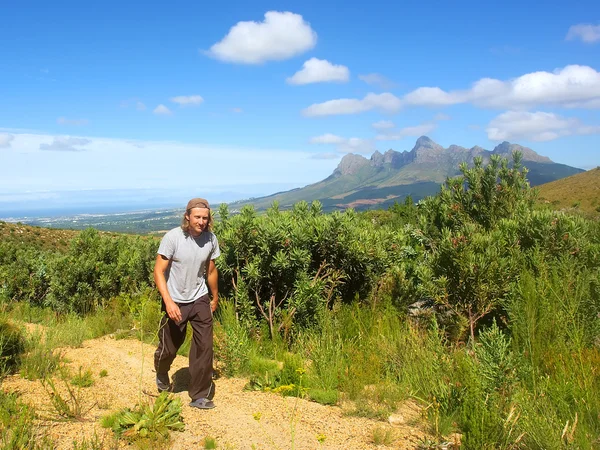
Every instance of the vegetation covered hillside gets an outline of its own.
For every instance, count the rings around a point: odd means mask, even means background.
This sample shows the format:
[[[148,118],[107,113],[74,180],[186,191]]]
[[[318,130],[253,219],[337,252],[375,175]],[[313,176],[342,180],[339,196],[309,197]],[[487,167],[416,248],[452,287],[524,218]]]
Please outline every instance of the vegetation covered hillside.
[[[563,209],[581,211],[594,217],[600,217],[600,167],[575,175],[548,183],[539,186],[539,201],[550,204],[554,209]]]
[[[55,250],[62,251],[67,249],[70,240],[76,236],[79,232],[71,230],[52,230],[47,228],[27,225],[19,223],[9,223],[0,221],[0,242],[6,243],[11,242],[16,244],[25,246],[30,245],[35,247],[40,250]]]
[[[600,446],[600,222],[577,215],[537,208],[518,153],[513,163],[494,154],[486,165],[482,157],[460,167],[461,175],[446,182],[439,193],[418,203],[397,204],[388,211],[361,213],[350,210],[325,215],[321,202],[297,202],[290,211],[281,211],[275,202],[264,215],[247,206],[233,216],[223,204],[215,228],[222,254],[217,260],[221,302],[215,318],[215,357],[222,375],[247,377],[247,388],[309,399],[327,405],[341,405],[348,414],[389,422],[408,402],[416,402],[429,423],[429,434],[416,447],[423,449],[459,448],[472,449],[592,449]],[[54,317],[52,323],[86,322],[84,338],[111,332],[126,324],[142,336],[155,335],[161,309],[151,275],[157,240],[133,236],[107,236],[89,229],[74,237],[65,253],[28,249],[15,258],[16,244],[0,244],[0,297],[5,316],[19,318],[24,310],[34,317]],[[14,327],[0,328],[10,339],[0,339],[4,370],[52,380],[60,376],[60,358],[49,348],[41,359],[39,339],[17,346]],[[0,424],[4,433],[18,433],[10,422]],[[393,435],[372,442],[396,445]],[[30,362],[58,358],[51,367]]]

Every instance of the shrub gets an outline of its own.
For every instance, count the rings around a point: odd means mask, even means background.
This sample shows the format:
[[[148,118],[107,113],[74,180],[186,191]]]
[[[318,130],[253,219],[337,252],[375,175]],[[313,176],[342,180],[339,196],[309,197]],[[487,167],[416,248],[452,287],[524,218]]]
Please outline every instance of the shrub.
[[[4,375],[15,371],[19,366],[22,354],[25,348],[25,341],[19,328],[10,323],[4,318],[0,316],[0,378]]]
[[[133,409],[126,408],[117,412],[104,417],[101,422],[103,427],[112,429],[118,436],[122,436],[132,441],[142,438],[155,439],[167,439],[171,430],[179,431],[183,431],[185,427],[181,415],[181,403],[180,399],[169,395],[166,391],[160,394],[151,405],[149,402]]]

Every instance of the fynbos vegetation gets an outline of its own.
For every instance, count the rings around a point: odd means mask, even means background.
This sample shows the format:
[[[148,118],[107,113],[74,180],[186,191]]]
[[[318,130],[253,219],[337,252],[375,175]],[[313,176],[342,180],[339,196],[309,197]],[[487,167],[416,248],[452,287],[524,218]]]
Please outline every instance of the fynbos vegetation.
[[[275,203],[263,216],[247,206],[234,216],[222,205],[215,231],[223,254],[217,261],[222,299],[215,334],[216,361],[223,374],[248,376],[250,387],[305,397],[328,405],[343,400],[348,413],[385,419],[407,400],[419,403],[430,424],[433,439],[423,443],[423,448],[436,448],[455,433],[464,448],[592,449],[600,446],[600,223],[580,216],[535,209],[535,193],[530,188],[518,154],[512,163],[493,155],[488,165],[476,158],[472,167],[461,166],[462,176],[448,180],[439,194],[413,205],[410,201],[384,211],[323,213],[320,203],[299,202],[289,211],[281,211]],[[157,241],[140,237],[105,235],[89,229],[74,237],[68,247],[45,247],[8,238],[0,242],[0,294],[5,312],[39,320],[89,320],[89,337],[117,330],[127,321],[147,335],[156,323],[139,317],[158,313],[159,300],[152,289],[151,272]],[[5,321],[0,338],[3,372],[14,371],[34,352]],[[375,443],[388,443],[394,436],[383,429],[372,436]],[[55,314],[45,319],[33,307],[51,307]],[[52,354],[54,341],[46,341],[46,354]]]

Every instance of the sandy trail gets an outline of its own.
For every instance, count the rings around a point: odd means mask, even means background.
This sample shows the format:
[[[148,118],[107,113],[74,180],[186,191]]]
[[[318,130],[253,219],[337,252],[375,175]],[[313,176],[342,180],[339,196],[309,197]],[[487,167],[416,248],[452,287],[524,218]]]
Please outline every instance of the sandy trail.
[[[269,393],[243,390],[248,380],[236,378],[219,378],[216,382],[215,410],[201,411],[190,407],[185,383],[189,377],[186,357],[177,356],[170,373],[176,377],[175,395],[182,399],[185,431],[171,433],[171,449],[190,449],[203,448],[204,438],[208,436],[216,439],[219,449],[360,449],[383,448],[373,445],[373,432],[375,428],[392,429],[394,439],[388,448],[407,449],[415,448],[425,434],[419,424],[419,410],[413,406],[405,406],[401,412],[405,419],[403,424],[393,426],[385,422],[344,415],[342,407],[322,405],[305,400]],[[43,424],[60,449],[73,449],[73,440],[93,436],[94,432],[106,442],[113,441],[112,432],[101,427],[98,420],[108,413],[124,407],[133,407],[140,402],[152,400],[144,391],[156,393],[152,356],[156,347],[131,339],[117,340],[110,336],[83,342],[82,347],[63,349],[71,375],[78,373],[80,367],[91,370],[95,385],[80,390],[87,412],[81,422],[45,420]],[[21,400],[34,406],[41,416],[51,418],[57,416],[52,408],[49,396],[39,381],[29,381],[15,375],[3,380],[2,390],[21,392]],[[261,413],[260,422],[254,419],[255,413]],[[322,444],[317,439],[318,435],[326,436]],[[104,377],[98,376],[103,369],[109,374]]]

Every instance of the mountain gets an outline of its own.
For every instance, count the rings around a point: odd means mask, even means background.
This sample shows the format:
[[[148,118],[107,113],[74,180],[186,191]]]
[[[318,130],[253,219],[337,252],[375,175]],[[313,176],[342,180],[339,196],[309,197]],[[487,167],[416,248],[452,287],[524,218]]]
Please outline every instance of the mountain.
[[[596,217],[600,217],[600,167],[549,183],[543,184],[538,187],[539,191],[539,195],[538,199],[541,203],[546,204],[555,209],[568,209],[581,211],[588,215]]]
[[[252,204],[258,209],[266,209],[275,201],[279,202],[281,208],[287,208],[299,201],[321,200],[325,210],[345,209],[349,207],[364,209],[386,207],[410,195],[415,201],[438,192],[441,184],[448,178],[458,174],[461,161],[472,164],[475,157],[480,156],[487,162],[495,153],[511,160],[513,151],[520,151],[523,156],[523,163],[529,170],[528,178],[533,186],[576,174],[583,171],[577,168],[555,163],[529,148],[507,142],[503,142],[490,151],[477,146],[468,149],[457,145],[444,148],[425,135],[416,140],[413,150],[400,152],[390,149],[383,154],[377,151],[368,159],[360,155],[352,154],[345,155],[331,175],[322,181],[300,188],[274,194],[269,196],[231,203],[230,208],[237,209],[246,204]]]

